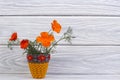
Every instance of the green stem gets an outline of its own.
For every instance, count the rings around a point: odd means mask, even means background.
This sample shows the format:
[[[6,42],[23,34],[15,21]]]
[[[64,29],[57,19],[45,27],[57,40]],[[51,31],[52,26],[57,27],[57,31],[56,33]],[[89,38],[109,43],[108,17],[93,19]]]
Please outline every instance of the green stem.
[[[53,45],[48,51],[49,53],[53,47],[59,43],[57,42],[59,42],[64,39],[63,34],[62,37],[54,44]]]
[[[40,52],[43,52],[41,50],[42,46],[41,44],[40,48]]]
[[[50,33],[52,30],[51,29],[47,32]]]
[[[48,53],[47,48],[46,49],[46,53]]]
[[[38,46],[37,49],[38,51],[41,46],[40,42],[37,46]]]

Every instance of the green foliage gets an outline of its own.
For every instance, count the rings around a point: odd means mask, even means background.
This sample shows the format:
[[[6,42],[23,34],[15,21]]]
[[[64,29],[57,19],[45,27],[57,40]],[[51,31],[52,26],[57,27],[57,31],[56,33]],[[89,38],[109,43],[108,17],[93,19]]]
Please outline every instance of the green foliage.
[[[64,40],[69,43],[71,44],[72,42],[71,43],[72,38],[74,38],[72,35],[72,29],[70,26],[65,33],[61,36],[59,40],[55,41],[52,42],[50,47],[47,47],[47,48],[43,46],[42,45],[41,43],[37,43],[35,39],[35,41],[29,41],[29,44],[27,48],[25,49],[23,50],[25,50],[23,54],[27,53],[28,54],[38,54],[43,53],[47,54],[55,52],[55,49],[59,42],[63,40]],[[8,41],[8,48],[10,48],[12,50],[13,49],[12,46],[17,45],[21,44],[20,43],[19,39],[15,40],[17,41]],[[49,31],[50,34],[53,34],[53,32]]]
[[[14,41],[8,41],[8,46],[7,44],[8,48],[10,48],[11,51],[13,49],[13,45],[14,46],[19,44],[19,39],[18,39]]]

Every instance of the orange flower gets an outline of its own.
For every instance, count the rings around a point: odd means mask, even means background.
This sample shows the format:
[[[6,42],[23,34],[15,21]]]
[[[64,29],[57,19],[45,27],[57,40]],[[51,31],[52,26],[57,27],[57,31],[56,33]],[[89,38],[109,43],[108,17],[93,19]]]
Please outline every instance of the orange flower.
[[[61,25],[56,21],[58,20],[53,20],[53,23],[51,23],[52,27],[52,30],[58,33],[60,33],[61,29]]]
[[[36,39],[37,42],[40,43],[45,47],[48,47],[52,44],[50,43],[54,41],[54,36],[50,34],[47,33],[49,32],[41,32],[41,35],[40,33],[41,36],[38,36]]]
[[[29,44],[29,40],[25,39],[20,42],[20,46],[22,49],[26,49],[27,48]]]
[[[14,32],[11,36],[12,37],[8,40],[12,41],[15,41],[17,38],[17,32]]]

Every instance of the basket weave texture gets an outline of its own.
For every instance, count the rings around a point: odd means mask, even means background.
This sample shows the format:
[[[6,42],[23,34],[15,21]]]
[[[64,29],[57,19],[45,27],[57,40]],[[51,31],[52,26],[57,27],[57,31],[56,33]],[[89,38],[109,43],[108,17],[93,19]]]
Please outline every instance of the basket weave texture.
[[[31,73],[33,78],[40,79],[44,78],[47,72],[48,66],[48,62],[40,63],[34,63],[28,62],[28,63],[30,70]]]

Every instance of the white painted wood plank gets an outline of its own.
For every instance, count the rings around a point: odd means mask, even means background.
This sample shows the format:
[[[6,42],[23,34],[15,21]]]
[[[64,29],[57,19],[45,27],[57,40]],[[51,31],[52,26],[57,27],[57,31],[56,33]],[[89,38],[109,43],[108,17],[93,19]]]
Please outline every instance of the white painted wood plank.
[[[32,39],[30,40],[35,39],[36,35],[37,37],[41,31],[48,31],[51,27],[51,23],[53,19],[57,19],[61,24],[63,28],[61,33],[65,31],[70,25],[73,29],[73,36],[77,37],[72,41],[74,45],[75,44],[119,44],[120,42],[120,18],[116,17],[40,17],[40,16],[22,17],[18,16],[20,17],[0,17],[0,44],[6,44],[7,41],[9,37],[12,33],[12,32],[17,31],[21,40],[24,36],[24,38]],[[56,35],[57,37],[59,36],[57,35]]]
[[[74,0],[76,1],[72,0],[49,0],[51,1],[45,0],[0,0],[0,15],[120,15],[120,1],[118,0]]]
[[[60,80],[119,80],[120,79],[120,75],[49,75],[49,74],[45,76],[47,77],[43,79],[46,80],[57,80],[55,79]],[[30,74],[0,74],[0,79],[5,80],[9,80],[7,79],[12,80],[33,80],[33,79]]]
[[[56,54],[52,54],[52,58],[49,65],[48,74],[65,75],[119,75],[120,73],[120,47],[100,46],[102,47],[95,46],[89,47],[91,46],[86,47],[78,46],[58,46],[57,48],[57,52]],[[0,73],[29,73],[28,67],[27,65],[26,56],[24,55],[22,55],[22,50],[16,47],[13,51],[11,51],[5,47],[0,47]]]

